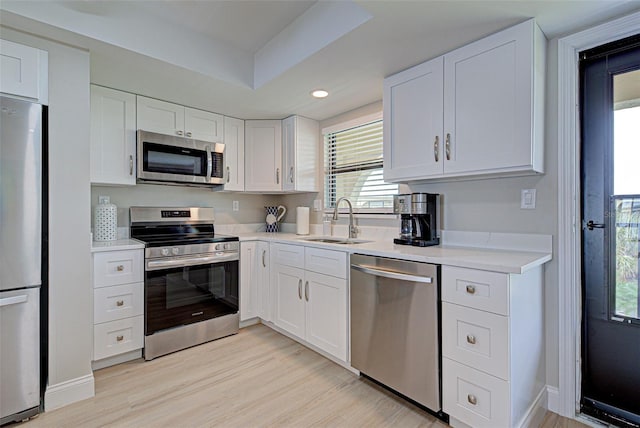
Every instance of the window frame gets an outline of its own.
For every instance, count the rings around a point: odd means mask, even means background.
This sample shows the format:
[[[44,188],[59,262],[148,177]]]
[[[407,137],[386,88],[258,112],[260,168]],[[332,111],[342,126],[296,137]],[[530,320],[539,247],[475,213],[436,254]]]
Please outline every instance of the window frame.
[[[326,173],[327,169],[326,160],[327,156],[325,139],[328,134],[333,134],[344,131],[378,121],[383,121],[384,127],[383,113],[381,109],[380,111],[365,115],[349,120],[341,122],[325,127],[321,129],[323,149],[323,172],[324,176],[323,183],[323,214],[333,214],[335,207],[332,208],[327,206],[328,199],[327,196],[327,175]],[[361,218],[388,218],[395,215],[392,207],[379,209],[358,208],[354,207],[353,212],[354,215]],[[348,213],[348,208],[346,204],[341,204],[338,208],[338,213]]]

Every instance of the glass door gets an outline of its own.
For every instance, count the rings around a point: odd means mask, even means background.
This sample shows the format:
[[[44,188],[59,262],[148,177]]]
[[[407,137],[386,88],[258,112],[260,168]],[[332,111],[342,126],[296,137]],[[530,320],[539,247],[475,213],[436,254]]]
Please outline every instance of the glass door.
[[[581,158],[583,266],[582,383],[581,411],[618,426],[637,427],[640,422],[640,297],[638,292],[640,285],[640,152],[640,38],[636,37],[582,53],[581,70],[581,105],[582,143]]]

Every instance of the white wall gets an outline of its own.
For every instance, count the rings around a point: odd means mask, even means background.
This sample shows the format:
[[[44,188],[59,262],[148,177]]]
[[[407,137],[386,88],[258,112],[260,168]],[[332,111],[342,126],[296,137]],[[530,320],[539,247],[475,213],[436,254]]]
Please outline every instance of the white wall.
[[[278,205],[283,198],[278,195],[248,194],[232,192],[215,192],[205,188],[181,186],[173,186],[146,184],[139,184],[133,187],[123,187],[91,186],[91,213],[98,203],[98,195],[111,196],[111,202],[118,207],[118,227],[129,227],[129,207],[134,206],[206,206],[214,208],[215,224],[258,223],[264,223],[266,215],[265,205]],[[239,201],[239,212],[232,211],[232,201]]]
[[[48,51],[49,59],[49,293],[49,374],[45,402],[46,410],[92,396],[94,392],[91,364],[93,344],[92,326],[93,322],[93,298],[90,279],[89,204],[90,197],[89,178],[89,56],[87,52],[2,27],[2,38]]]

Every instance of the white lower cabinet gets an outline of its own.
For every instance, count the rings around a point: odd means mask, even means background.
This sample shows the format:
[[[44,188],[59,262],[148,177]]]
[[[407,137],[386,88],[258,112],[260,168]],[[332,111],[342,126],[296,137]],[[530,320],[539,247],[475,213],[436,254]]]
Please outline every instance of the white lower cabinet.
[[[270,248],[271,262],[271,287],[273,295],[272,321],[276,326],[343,361],[347,361],[347,253],[296,245],[273,243]],[[321,260],[327,262],[322,265]]]
[[[245,321],[255,318],[260,318],[268,321],[270,318],[269,303],[269,248],[268,243],[257,241],[247,241],[241,243],[240,256],[240,322]]]
[[[542,269],[538,267],[521,274],[506,274],[447,266],[442,266],[442,354],[443,410],[451,416],[451,426],[494,427],[519,427],[529,424],[536,413],[545,387],[544,364],[544,318]]]
[[[118,250],[95,252],[92,259],[94,295],[94,340],[93,359],[95,368],[108,366],[126,360],[117,360],[120,355],[135,351],[139,351],[143,348],[144,330],[144,317],[143,248],[132,250]]]

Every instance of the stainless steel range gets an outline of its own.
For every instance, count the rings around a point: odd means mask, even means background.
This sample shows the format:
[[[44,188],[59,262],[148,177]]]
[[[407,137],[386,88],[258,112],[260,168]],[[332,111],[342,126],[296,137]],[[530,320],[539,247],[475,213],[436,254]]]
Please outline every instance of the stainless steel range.
[[[239,243],[237,237],[214,234],[214,213],[212,208],[130,207],[130,233],[131,237],[145,242],[145,340],[144,356],[147,360],[222,337],[237,333],[239,326],[238,266],[239,262]]]

